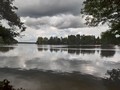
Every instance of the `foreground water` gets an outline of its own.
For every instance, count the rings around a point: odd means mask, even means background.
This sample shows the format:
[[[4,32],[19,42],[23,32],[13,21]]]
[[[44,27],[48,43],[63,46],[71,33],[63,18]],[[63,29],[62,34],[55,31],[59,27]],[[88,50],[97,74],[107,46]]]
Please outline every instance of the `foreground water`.
[[[10,80],[12,84],[16,87],[22,87],[26,89],[27,90],[119,90],[118,87],[113,86],[112,89],[110,86],[106,86],[104,83],[103,78],[108,76],[106,76],[107,69],[108,70],[116,69],[120,68],[120,47],[116,46],[109,46],[105,47],[101,46],[78,46],[58,45],[29,45],[20,44],[18,45],[0,45],[0,80],[6,79]]]

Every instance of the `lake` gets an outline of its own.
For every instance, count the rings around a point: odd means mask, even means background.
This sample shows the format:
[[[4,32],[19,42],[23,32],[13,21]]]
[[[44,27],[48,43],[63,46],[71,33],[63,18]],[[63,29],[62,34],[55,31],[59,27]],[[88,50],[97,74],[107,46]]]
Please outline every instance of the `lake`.
[[[120,47],[118,46],[110,46],[90,45],[84,45],[80,46],[70,45],[45,45],[25,44],[19,44],[17,45],[0,45],[0,80],[7,79],[12,82],[11,83],[11,84],[18,88],[21,87],[25,88],[27,90],[120,90],[117,88],[120,88],[120,83],[119,83],[115,86],[106,85],[103,79],[108,77],[110,76],[106,74],[108,69],[109,70],[116,69],[120,68]]]

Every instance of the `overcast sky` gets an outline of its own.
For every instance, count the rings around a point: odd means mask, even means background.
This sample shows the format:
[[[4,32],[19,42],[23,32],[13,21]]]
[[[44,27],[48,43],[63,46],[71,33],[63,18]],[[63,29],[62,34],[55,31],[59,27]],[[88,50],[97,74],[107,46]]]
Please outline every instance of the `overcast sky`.
[[[24,36],[21,38],[16,38],[20,41],[36,41],[37,37],[41,36],[44,37],[57,36],[62,37],[60,36],[65,37],[65,36],[73,34],[73,35],[77,34],[81,34],[94,35],[99,36],[101,32],[106,31],[108,27],[106,25],[97,27],[89,27],[84,24],[85,22],[84,18],[82,18],[82,16],[80,13],[81,8],[83,7],[82,4],[82,2],[85,0],[15,0],[15,4],[18,8],[17,14],[21,17],[21,19],[25,24],[27,28],[25,32],[21,33],[26,36]]]

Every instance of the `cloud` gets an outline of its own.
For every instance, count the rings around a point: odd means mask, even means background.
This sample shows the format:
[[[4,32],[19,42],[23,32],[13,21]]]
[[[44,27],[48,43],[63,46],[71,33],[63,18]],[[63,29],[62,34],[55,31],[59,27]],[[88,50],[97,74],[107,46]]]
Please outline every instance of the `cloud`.
[[[47,16],[51,16],[59,14],[69,14],[67,13],[71,14],[76,15],[80,14],[81,6],[82,8],[82,2],[85,0],[15,0],[15,5],[19,8],[18,13],[20,16],[25,16],[23,17],[27,16],[34,17]]]
[[[80,28],[85,27],[85,26],[81,17],[82,16],[78,16],[70,15],[71,14],[66,15],[62,14],[63,15],[59,14],[61,15],[51,16],[47,16],[38,18],[24,17],[22,19],[27,26],[30,27],[37,29],[41,28],[45,28],[51,26],[59,29],[74,28]]]
[[[103,32],[107,30],[108,28],[106,25],[104,26],[95,27],[91,27],[77,28],[72,28],[64,29],[60,29],[50,26],[42,28],[37,29],[37,28],[28,27],[26,31],[21,34],[26,35],[21,38],[19,37],[16,39],[20,41],[31,42],[36,42],[38,37],[49,37],[54,36],[63,37],[67,37],[69,35],[76,35],[77,34],[84,35],[82,34],[87,35],[95,35],[96,37],[101,35],[101,32]]]
[[[73,34],[73,35],[78,34],[84,34],[91,35],[100,36],[100,33],[108,29],[108,26],[101,26],[93,28],[94,27],[88,27],[85,25],[84,24],[85,20],[82,17],[80,13],[82,6],[83,8],[82,4],[84,0],[15,0],[15,3],[14,3],[18,8],[17,14],[21,17],[21,19],[25,24],[27,28],[25,32],[21,33],[26,36],[21,37],[23,38],[17,37],[18,42],[19,41],[33,41],[35,42],[39,36],[46,37],[54,36],[63,37]]]

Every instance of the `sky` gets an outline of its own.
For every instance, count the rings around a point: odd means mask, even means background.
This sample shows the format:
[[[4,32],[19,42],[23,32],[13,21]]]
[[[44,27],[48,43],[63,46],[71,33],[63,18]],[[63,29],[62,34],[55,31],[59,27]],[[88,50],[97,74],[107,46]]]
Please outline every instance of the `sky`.
[[[32,42],[36,42],[37,38],[40,37],[48,37],[52,36],[65,37],[69,35],[74,35],[78,34],[83,35],[83,34],[87,35],[91,35],[100,36],[101,32],[103,32],[107,30],[108,28],[108,26],[106,25],[95,27],[90,27],[85,25],[85,18],[81,16],[83,16],[80,12],[83,7],[83,4],[82,4],[84,0],[15,0],[14,5],[18,7],[18,9],[17,13],[20,17],[22,22],[24,22],[26,27],[27,27],[26,31],[22,33],[21,34],[22,37],[17,37],[18,42],[19,41]]]

